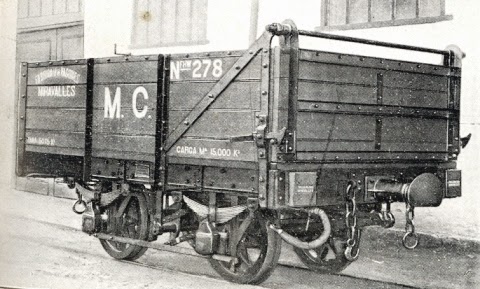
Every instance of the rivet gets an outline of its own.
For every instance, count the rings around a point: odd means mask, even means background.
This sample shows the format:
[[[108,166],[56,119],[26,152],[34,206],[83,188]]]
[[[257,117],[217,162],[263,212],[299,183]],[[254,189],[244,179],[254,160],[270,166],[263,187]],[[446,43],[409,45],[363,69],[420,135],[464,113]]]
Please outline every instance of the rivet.
[[[186,58],[190,58],[188,57],[191,55],[187,54],[185,56]]]
[[[240,66],[236,66],[235,68],[236,70],[240,70]]]
[[[26,77],[26,74],[22,74],[23,77]]]
[[[255,188],[251,188],[251,191],[254,192],[255,190]]]
[[[263,64],[263,68],[267,68],[268,66],[268,64]]]
[[[249,51],[249,54],[253,54],[253,51]]]
[[[230,55],[233,54],[229,51],[228,53],[227,51],[227,55]]]
[[[403,64],[400,62],[397,64],[400,66]]]
[[[264,53],[268,53],[268,49],[264,49],[263,51]]]
[[[342,55],[338,55],[338,59],[342,59]]]
[[[23,141],[23,138],[18,139],[21,141]]]
[[[24,116],[19,117],[22,119],[24,119]]]
[[[22,98],[25,98],[27,96],[24,94],[23,93]]]
[[[262,95],[267,95],[268,92],[266,91],[262,91]]]
[[[340,158],[337,156],[335,156],[335,159],[338,160]]]
[[[205,55],[208,56],[210,56],[210,53],[207,52]]]
[[[260,152],[259,155],[260,157],[264,157],[265,155],[265,153],[264,152]]]
[[[208,95],[209,98],[213,98],[215,96],[212,94],[208,94]]]
[[[360,57],[360,61],[364,61],[364,58],[362,57]]]
[[[282,200],[284,198],[281,196],[279,196],[279,200]]]
[[[357,157],[358,160],[361,160],[361,157]]]
[[[263,182],[266,180],[262,177],[259,177],[259,182]]]
[[[381,62],[383,65],[384,61],[385,60],[380,60],[380,64]]]
[[[190,123],[187,119],[185,122],[184,120],[184,125],[189,125]]]
[[[420,68],[422,66],[419,64],[417,64],[417,68]]]
[[[39,64],[37,61],[36,65],[38,66]]]
[[[23,66],[26,66],[26,63],[22,63]]]
[[[292,147],[288,147],[288,150],[291,151],[294,149]]]
[[[54,63],[51,61],[47,64],[52,65]]]
[[[66,62],[64,61],[62,61],[63,66]]]
[[[75,60],[75,63],[79,63],[79,61],[77,60]]]
[[[314,108],[318,108],[319,107],[318,104],[314,104],[314,106],[313,104]]]
[[[112,60],[108,58],[106,61],[109,62]]]
[[[338,105],[335,107],[338,109],[340,109],[340,106]]]
[[[129,61],[129,57],[125,57],[125,61]]]
[[[358,110],[361,110],[361,107],[358,107]]]
[[[281,177],[279,177],[279,181],[283,181],[283,178]]]

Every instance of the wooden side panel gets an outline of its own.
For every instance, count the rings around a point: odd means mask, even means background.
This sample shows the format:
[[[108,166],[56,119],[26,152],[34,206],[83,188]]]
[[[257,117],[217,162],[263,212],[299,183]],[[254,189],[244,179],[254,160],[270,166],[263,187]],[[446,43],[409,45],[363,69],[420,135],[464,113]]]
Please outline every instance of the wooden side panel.
[[[192,125],[168,153],[171,162],[188,163],[196,163],[200,160],[204,160],[208,165],[221,166],[226,161],[248,163],[257,162],[257,148],[252,139],[248,140],[231,142],[229,138],[241,136],[251,137],[256,129],[256,115],[261,108],[260,100],[261,96],[260,81],[262,66],[261,57],[257,56],[245,67],[241,71],[234,81],[227,83],[226,89],[216,98],[214,102]],[[170,132],[179,125],[189,125],[191,120],[186,119],[189,113],[201,99],[203,99],[229,69],[237,69],[234,64],[243,52],[220,52],[190,55],[173,55],[170,65],[169,106],[169,128]]]
[[[102,59],[96,60],[94,67],[93,112],[92,157],[134,160],[154,161],[155,156],[155,147],[157,112],[157,95],[158,61],[154,59],[149,60],[141,59],[130,60],[117,58],[112,60]]]
[[[424,66],[412,63],[405,63],[366,57],[358,57],[319,52],[302,51],[299,64],[298,100],[297,104],[296,151],[298,160],[353,160],[368,159],[372,160],[398,158],[425,158],[436,157],[445,158],[448,150],[448,131],[449,99],[448,72],[443,67],[428,65]],[[279,74],[284,78],[289,74],[285,67]]]
[[[26,151],[54,154],[80,156],[84,155],[86,110],[86,88],[87,68],[86,64],[75,64],[71,62],[64,64],[57,62],[53,64],[29,64],[28,71],[26,97],[26,119],[25,123]]]

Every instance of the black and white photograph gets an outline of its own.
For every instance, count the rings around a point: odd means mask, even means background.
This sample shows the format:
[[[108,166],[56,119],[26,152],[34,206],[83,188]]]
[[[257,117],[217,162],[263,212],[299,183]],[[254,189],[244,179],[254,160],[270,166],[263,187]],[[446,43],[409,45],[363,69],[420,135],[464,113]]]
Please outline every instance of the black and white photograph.
[[[113,289],[190,289],[237,288],[300,289],[385,288],[480,289],[480,36],[480,1],[471,0],[0,0],[0,289]]]

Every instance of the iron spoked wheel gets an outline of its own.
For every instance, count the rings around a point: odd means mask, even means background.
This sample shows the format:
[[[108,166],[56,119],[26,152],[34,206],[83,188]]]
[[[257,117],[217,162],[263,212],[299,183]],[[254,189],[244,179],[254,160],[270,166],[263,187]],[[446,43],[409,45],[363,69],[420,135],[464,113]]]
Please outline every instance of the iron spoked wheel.
[[[337,241],[336,242],[334,238],[330,237],[328,241],[323,245],[317,248],[313,249],[302,249],[294,247],[294,250],[297,255],[306,266],[313,271],[320,273],[326,274],[330,274],[339,273],[349,265],[350,265],[352,261],[347,260],[344,254],[346,246],[345,242]],[[358,250],[358,246],[356,249]]]
[[[146,240],[148,236],[148,213],[146,199],[142,194],[136,193],[132,193],[123,214],[118,218],[115,217],[122,203],[126,199],[122,199],[113,203],[107,208],[105,212],[108,216],[108,219],[105,233],[114,235],[124,237],[142,240]],[[148,248],[135,245],[133,245],[107,240],[100,240],[101,243],[106,252],[115,259],[130,260],[135,260],[144,254],[147,249]]]
[[[218,273],[225,279],[232,282],[244,284],[259,284],[268,278],[276,267],[280,254],[282,241],[278,234],[269,228],[266,221],[261,214],[257,214],[248,228],[240,239],[237,248],[236,257],[238,261],[235,265],[228,262],[221,261],[210,258],[209,260],[214,270]],[[230,230],[234,231],[240,228],[235,225],[228,225]]]

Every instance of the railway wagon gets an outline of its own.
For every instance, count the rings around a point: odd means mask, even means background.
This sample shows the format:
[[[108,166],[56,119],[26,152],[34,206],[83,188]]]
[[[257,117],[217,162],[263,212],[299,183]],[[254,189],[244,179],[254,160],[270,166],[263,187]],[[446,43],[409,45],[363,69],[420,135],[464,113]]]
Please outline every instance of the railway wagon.
[[[20,80],[17,163],[17,175],[30,177],[61,176],[79,195],[72,209],[82,215],[82,230],[98,238],[105,251],[114,258],[132,260],[141,256],[163,234],[169,238],[164,247],[187,242],[200,254],[206,256],[214,269],[224,278],[233,282],[256,284],[268,278],[278,262],[282,240],[292,245],[299,258],[312,270],[322,273],[338,272],[357,259],[362,227],[374,225],[390,227],[396,222],[389,205],[394,202],[404,202],[406,207],[404,246],[412,250],[418,242],[413,220],[415,207],[438,207],[443,199],[461,197],[461,172],[456,169],[456,160],[461,148],[468,140],[459,137],[461,61],[464,55],[458,48],[439,50],[298,30],[293,21],[267,25],[265,32],[247,50],[181,54],[167,54],[23,63]],[[299,48],[299,36],[315,37],[436,54],[443,58],[443,63],[437,65]],[[278,45],[272,45],[272,38],[278,38]]]

